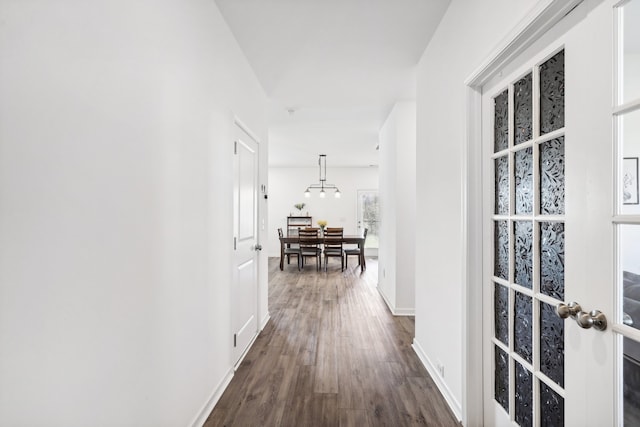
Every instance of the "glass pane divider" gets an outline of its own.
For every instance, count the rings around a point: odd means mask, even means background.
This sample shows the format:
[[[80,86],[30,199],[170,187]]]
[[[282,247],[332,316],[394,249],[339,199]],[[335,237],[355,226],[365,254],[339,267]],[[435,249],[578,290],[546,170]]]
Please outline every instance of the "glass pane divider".
[[[640,330],[620,323],[612,323],[611,328],[615,332],[626,338],[629,338],[635,341],[640,342]]]
[[[536,141],[540,134],[540,66],[536,64],[533,68],[532,77],[532,142]]]
[[[514,110],[515,112],[514,105],[514,84],[513,82],[508,85],[508,119],[509,123],[508,130],[508,149],[511,150],[514,146],[514,134],[515,136],[514,129]]]
[[[614,225],[614,231],[613,235],[614,243],[613,247],[614,271],[613,279],[614,289],[614,310],[613,317],[609,321],[611,325],[619,324],[623,318],[624,314],[624,271],[622,258],[623,254],[622,246],[623,238],[623,225]]]
[[[515,315],[514,310],[515,292],[511,287],[509,290],[509,306],[508,310],[509,328],[509,333],[508,337],[509,341],[509,348],[507,353],[508,359],[508,385],[509,393],[508,391],[509,416],[511,421],[513,422],[515,418],[515,404],[516,406],[515,397],[516,384],[515,371],[515,364],[514,359],[512,356],[515,352],[514,345],[515,337],[513,321]],[[512,252],[511,247],[509,252]]]
[[[639,225],[640,223],[640,215],[616,215],[612,217],[612,223],[615,224],[620,224]]]
[[[532,139],[525,142],[523,142],[513,147],[511,151],[516,152],[521,151],[527,148],[532,147],[535,145],[535,141],[536,140]]]
[[[540,426],[541,410],[542,405],[540,399],[537,397],[540,396],[540,385],[535,374],[537,369],[532,370],[532,381],[533,389],[532,408],[533,413],[532,422],[532,426]]]
[[[515,214],[511,216],[511,219],[513,219],[513,221],[533,221],[534,217],[532,214],[521,214],[515,215]]]
[[[563,215],[536,215],[533,220],[537,223],[548,222],[560,222],[564,223],[565,221],[565,216]]]
[[[508,354],[510,353],[509,346],[508,346],[503,343],[498,339],[494,337],[492,339],[492,343],[496,346],[503,350],[504,352]]]
[[[533,171],[532,182],[533,202],[532,209],[532,216],[535,218],[540,211],[541,213],[541,192],[540,159],[539,146],[538,144],[534,144],[532,156],[533,160],[532,167]],[[535,225],[534,223],[534,235],[536,234]],[[534,249],[536,246],[536,242],[534,238]],[[535,259],[534,261],[534,268],[535,266]]]
[[[560,128],[542,135],[537,136],[534,140],[535,144],[539,144],[538,145],[543,143],[560,137],[565,136],[565,127],[561,127],[563,128]]]
[[[559,303],[564,302],[562,301],[556,300],[556,299],[552,297],[542,293],[538,290],[534,295],[537,300],[541,302],[543,302],[554,307]]]
[[[532,300],[533,307],[532,314],[532,341],[532,362],[533,368],[532,372],[537,371],[541,369],[540,364],[540,341],[541,335],[540,326],[541,314],[540,305],[535,297]]]
[[[558,394],[562,397],[565,398],[566,396],[564,388],[563,388],[557,384],[543,373],[539,370],[536,370],[534,373],[535,378],[536,378],[540,381],[544,382],[545,384],[551,388]]]
[[[496,276],[492,276],[492,281],[503,286],[507,288],[509,288],[509,281]]]
[[[510,149],[508,148],[494,153],[489,157],[493,160],[504,156],[509,154],[510,153]]]
[[[615,219],[615,214],[621,214],[623,206],[623,195],[621,194],[623,186],[623,157],[624,149],[621,136],[623,135],[623,120],[622,116],[613,116],[613,121],[612,126],[614,145],[613,143],[614,159],[613,165],[614,171],[614,196],[612,202],[614,203],[613,210]]]
[[[532,298],[534,297],[534,291],[531,289],[514,283],[511,285],[512,289],[522,294]]]
[[[615,117],[616,116],[622,115],[640,109],[640,99],[637,99],[623,104],[619,106],[613,108],[612,113]]]
[[[526,368],[528,370],[531,372],[535,372],[534,371],[532,364],[527,361],[517,353],[514,351],[510,353],[510,355],[514,361],[516,361]]]

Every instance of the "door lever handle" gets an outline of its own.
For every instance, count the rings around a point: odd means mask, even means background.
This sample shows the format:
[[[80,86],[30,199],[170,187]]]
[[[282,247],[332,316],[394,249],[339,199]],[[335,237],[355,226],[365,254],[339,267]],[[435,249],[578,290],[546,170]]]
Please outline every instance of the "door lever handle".
[[[254,248],[257,251],[261,251],[262,249],[262,245],[258,244],[256,244]]]

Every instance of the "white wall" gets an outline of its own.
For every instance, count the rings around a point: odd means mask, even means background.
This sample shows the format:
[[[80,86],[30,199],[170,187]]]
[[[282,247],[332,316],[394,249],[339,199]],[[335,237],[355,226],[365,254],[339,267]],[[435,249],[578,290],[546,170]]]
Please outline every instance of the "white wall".
[[[416,105],[414,101],[402,101],[395,105],[380,131],[380,192],[381,220],[379,262],[379,290],[385,299],[391,311],[395,314],[414,314],[415,302],[415,257],[416,191]]]
[[[463,281],[461,276],[463,251],[462,183],[463,147],[466,141],[465,130],[466,103],[464,80],[475,70],[501,40],[535,4],[537,0],[490,0],[479,2],[471,0],[453,0],[418,65],[417,124],[417,209],[419,215],[416,239],[419,243],[416,247],[416,334],[414,344],[456,413],[461,417],[462,387],[462,309]],[[440,363],[444,369],[444,377],[434,367]]]
[[[184,426],[193,424],[231,370],[230,297],[232,222],[232,111],[266,142],[266,97],[212,0],[125,1],[6,1],[0,2],[0,290],[0,426]]]
[[[300,168],[271,167],[269,171],[268,209],[269,215],[269,233],[270,239],[268,253],[270,257],[280,257],[280,250],[277,229],[281,227],[286,235],[286,219],[290,214],[298,215],[298,211],[293,206],[298,203],[305,203],[306,207],[302,211],[303,216],[307,213],[313,217],[314,227],[319,219],[327,220],[329,227],[344,227],[344,234],[357,234],[357,190],[378,190],[378,167],[358,168],[335,168],[327,167],[327,182],[336,185],[340,189],[341,197],[337,200],[329,190],[325,199],[318,198],[318,190],[312,190],[311,198],[305,198],[303,193],[309,184],[318,183],[318,167]]]

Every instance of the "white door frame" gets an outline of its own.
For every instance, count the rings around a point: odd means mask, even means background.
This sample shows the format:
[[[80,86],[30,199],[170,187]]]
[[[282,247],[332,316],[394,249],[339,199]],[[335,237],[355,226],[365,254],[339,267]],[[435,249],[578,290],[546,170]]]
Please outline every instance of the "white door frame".
[[[379,189],[359,189],[355,192],[357,193],[356,208],[356,223],[357,233],[359,234],[363,233],[364,228],[362,223],[363,218],[361,202],[361,198],[360,197],[362,193],[368,193],[375,192],[379,196]],[[367,251],[365,248],[365,256],[378,257],[379,253],[379,247],[371,248]],[[380,222],[380,212],[378,208],[378,236],[379,238]]]
[[[465,285],[463,296],[463,372],[462,421],[465,426],[481,426],[483,422],[483,360],[476,355],[483,354],[482,342],[483,336],[483,262],[482,258],[483,228],[482,119],[482,87],[499,73],[509,63],[540,38],[583,0],[541,0],[507,36],[487,58],[480,67],[465,80],[466,90],[466,130],[467,140],[463,148],[462,188],[463,198],[463,261],[462,280]]]

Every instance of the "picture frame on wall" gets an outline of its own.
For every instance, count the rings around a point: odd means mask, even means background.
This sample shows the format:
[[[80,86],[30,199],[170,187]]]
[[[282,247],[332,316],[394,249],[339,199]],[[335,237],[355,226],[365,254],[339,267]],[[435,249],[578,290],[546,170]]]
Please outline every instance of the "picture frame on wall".
[[[623,192],[622,197],[624,205],[636,205],[640,203],[640,199],[638,177],[638,157],[623,157],[623,171],[622,190]]]

